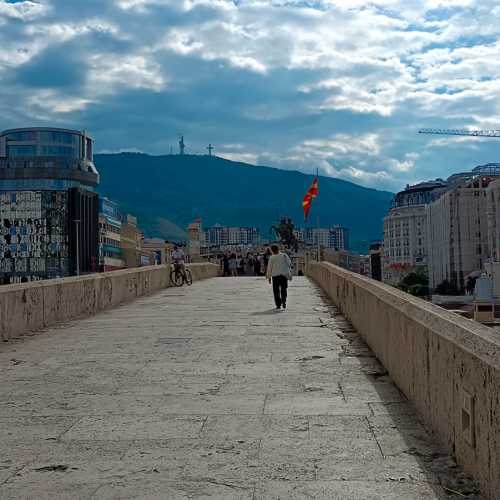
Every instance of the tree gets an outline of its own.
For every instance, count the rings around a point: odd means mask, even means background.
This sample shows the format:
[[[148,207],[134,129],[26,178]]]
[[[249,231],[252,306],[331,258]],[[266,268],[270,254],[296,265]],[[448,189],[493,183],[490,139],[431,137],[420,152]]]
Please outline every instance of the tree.
[[[406,274],[401,280],[398,286],[400,289],[415,296],[423,297],[428,295],[429,291],[428,284],[428,278],[424,270],[418,268]]]

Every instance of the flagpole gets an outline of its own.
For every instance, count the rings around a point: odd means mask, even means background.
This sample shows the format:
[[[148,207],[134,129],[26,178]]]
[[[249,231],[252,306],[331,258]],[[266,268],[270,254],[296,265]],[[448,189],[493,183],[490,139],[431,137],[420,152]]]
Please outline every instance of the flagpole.
[[[317,261],[320,262],[320,253],[321,255],[320,246],[320,237],[319,239],[320,233],[320,219],[318,214],[317,217]]]
[[[320,221],[319,214],[318,212],[317,219],[317,261],[320,262],[321,260],[320,240],[319,235],[320,237]],[[319,170],[317,167],[316,178],[318,181],[319,174]]]

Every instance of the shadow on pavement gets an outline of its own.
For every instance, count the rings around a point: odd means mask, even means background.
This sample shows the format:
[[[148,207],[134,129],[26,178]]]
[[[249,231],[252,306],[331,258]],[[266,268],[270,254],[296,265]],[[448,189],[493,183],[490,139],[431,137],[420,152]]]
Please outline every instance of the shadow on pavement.
[[[270,315],[275,314],[280,312],[280,310],[275,309],[277,308],[273,308],[268,310],[263,311],[259,311],[251,313],[251,316],[257,316]]]

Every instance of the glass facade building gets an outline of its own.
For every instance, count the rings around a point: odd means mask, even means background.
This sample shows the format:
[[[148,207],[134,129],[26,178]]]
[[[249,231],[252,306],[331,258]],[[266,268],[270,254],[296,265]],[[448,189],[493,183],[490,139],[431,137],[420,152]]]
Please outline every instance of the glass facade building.
[[[98,269],[99,228],[98,223],[98,195],[94,191],[99,182],[99,176],[93,162],[93,140],[84,132],[54,128],[22,128],[0,132],[0,284],[13,283],[69,276],[74,274],[94,272]]]
[[[46,128],[28,128],[7,130],[0,133],[0,190],[55,190],[77,188],[83,188],[92,190],[99,184],[99,176],[93,162],[93,140],[84,132],[64,129]]]

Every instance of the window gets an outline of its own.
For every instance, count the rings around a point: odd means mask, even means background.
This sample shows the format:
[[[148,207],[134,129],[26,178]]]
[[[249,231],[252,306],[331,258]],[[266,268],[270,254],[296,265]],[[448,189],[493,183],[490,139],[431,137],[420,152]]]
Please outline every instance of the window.
[[[10,157],[25,157],[36,156],[36,146],[30,146],[26,145],[24,146],[9,146],[8,149],[7,155]]]
[[[41,141],[45,143],[51,143],[72,144],[76,143],[77,136],[73,134],[65,132],[55,131],[45,131],[41,133]]]
[[[74,148],[67,146],[42,146],[42,156],[55,156],[72,157],[76,157],[76,151]]]
[[[32,131],[25,131],[23,132],[17,132],[11,133],[7,135],[7,140],[12,141],[36,141],[36,132]]]

